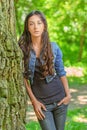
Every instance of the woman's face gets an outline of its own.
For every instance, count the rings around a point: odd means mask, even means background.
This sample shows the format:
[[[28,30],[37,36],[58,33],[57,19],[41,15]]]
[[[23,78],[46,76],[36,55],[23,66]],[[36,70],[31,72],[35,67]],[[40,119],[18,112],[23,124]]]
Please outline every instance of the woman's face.
[[[38,15],[35,15],[31,16],[28,20],[28,29],[31,35],[31,37],[41,37],[42,34],[44,30],[44,24],[41,19]]]

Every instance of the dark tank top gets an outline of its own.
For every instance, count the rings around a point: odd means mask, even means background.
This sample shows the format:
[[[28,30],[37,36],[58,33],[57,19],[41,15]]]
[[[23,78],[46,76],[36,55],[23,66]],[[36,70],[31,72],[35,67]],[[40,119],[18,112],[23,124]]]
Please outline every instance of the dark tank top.
[[[63,85],[59,77],[58,76],[57,74],[52,81],[48,83],[46,82],[45,78],[43,78],[41,71],[40,69],[39,71],[40,62],[38,58],[37,57],[35,66],[34,81],[32,86],[31,84],[31,88],[35,96],[38,100],[44,104],[50,104],[54,102],[58,102],[65,97],[65,93]]]

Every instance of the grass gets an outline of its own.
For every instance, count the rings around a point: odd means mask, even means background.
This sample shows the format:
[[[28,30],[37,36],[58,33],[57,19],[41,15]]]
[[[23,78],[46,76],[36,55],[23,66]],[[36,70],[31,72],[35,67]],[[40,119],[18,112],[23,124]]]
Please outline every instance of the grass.
[[[87,111],[87,107],[83,107],[85,108],[81,108],[73,110],[69,110],[68,113],[66,124],[65,130],[87,130],[87,113],[86,115]]]
[[[87,107],[83,107],[82,109],[78,108],[80,109],[70,110],[68,110],[67,119],[66,123],[65,130],[87,130]],[[41,130],[39,123],[34,121],[32,121],[28,124],[26,124],[26,130]]]
[[[26,130],[41,130],[39,123],[34,121],[32,121],[28,124],[26,124]]]
[[[87,85],[87,75],[84,75],[84,76],[77,78],[79,77],[68,77],[69,84],[70,88],[74,87],[73,88],[75,87],[76,88],[84,86],[82,85]]]

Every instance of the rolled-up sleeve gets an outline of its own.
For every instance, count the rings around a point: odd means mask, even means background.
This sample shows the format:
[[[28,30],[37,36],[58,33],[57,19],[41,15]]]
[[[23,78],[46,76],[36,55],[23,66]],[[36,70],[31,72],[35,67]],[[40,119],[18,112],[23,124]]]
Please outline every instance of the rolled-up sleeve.
[[[23,73],[23,77],[27,79],[29,79],[29,75],[28,71],[24,71]]]
[[[23,77],[29,80],[31,79],[31,71],[29,70],[23,72]]]
[[[63,56],[62,52],[58,46],[57,50],[55,62],[55,69],[58,76],[61,77],[66,75],[66,71],[65,71],[63,62],[62,58]]]

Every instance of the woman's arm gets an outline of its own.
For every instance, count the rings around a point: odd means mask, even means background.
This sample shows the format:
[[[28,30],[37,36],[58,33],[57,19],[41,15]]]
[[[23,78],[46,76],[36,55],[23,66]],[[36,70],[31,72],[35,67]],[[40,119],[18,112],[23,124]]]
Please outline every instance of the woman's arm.
[[[31,89],[30,84],[28,80],[24,78],[24,81],[26,89],[31,101],[34,108],[34,110],[38,119],[43,120],[45,117],[41,109],[46,110],[45,106],[37,100],[33,93]]]
[[[26,89],[32,103],[32,104],[37,101],[37,100],[33,93],[31,89],[30,84],[28,80],[24,78],[24,81]]]
[[[58,45],[57,47],[56,45],[57,50],[56,48],[57,53],[56,51],[55,65],[55,69],[58,76],[61,77],[66,75],[66,70],[65,72],[64,65],[62,57],[63,59],[63,55],[61,50]]]
[[[66,97],[59,102],[59,105],[63,103],[66,104],[68,104],[70,101],[71,97],[69,88],[68,83],[66,76],[66,72],[64,68],[63,60],[62,59],[63,55],[61,50],[57,45],[57,52],[55,62],[55,68],[57,75],[60,77],[60,81],[61,80],[64,87],[65,92],[66,96]]]
[[[66,76],[64,76],[60,77],[60,78],[63,84],[65,90],[66,96],[70,96],[70,91],[68,83]]]
[[[64,87],[65,93],[66,94],[65,98],[64,98],[57,104],[60,105],[63,103],[64,104],[68,104],[70,101],[71,97],[70,90],[68,84],[68,82],[66,76],[62,76],[61,78],[60,76],[60,80],[61,80]]]

